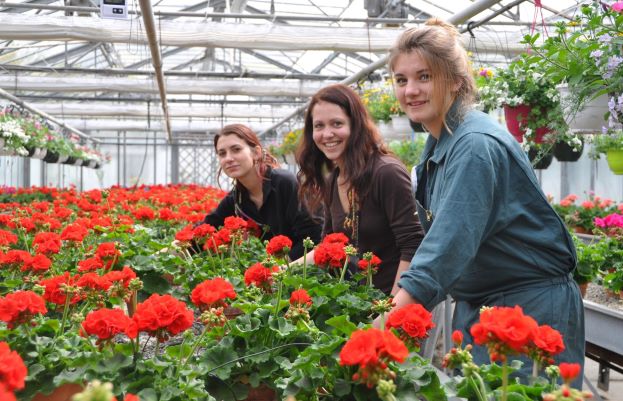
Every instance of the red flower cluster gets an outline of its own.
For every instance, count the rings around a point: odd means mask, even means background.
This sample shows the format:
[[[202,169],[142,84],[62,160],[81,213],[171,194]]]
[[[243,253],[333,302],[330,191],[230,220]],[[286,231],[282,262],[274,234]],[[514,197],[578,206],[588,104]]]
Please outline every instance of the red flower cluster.
[[[212,308],[225,307],[227,306],[226,299],[236,299],[236,294],[233,285],[224,279],[219,277],[211,280],[207,280],[201,283],[194,288],[191,294],[191,301],[198,307],[203,310]]]
[[[215,227],[211,225],[207,224],[202,224],[193,228],[193,233],[195,237],[206,237],[215,233],[216,231]]]
[[[193,322],[194,316],[192,310],[188,309],[185,303],[178,300],[169,295],[164,295],[152,294],[148,299],[138,305],[133,317],[133,324],[129,327],[127,332],[130,337],[138,336],[138,332],[146,332],[153,336],[157,337],[158,341],[165,342],[169,335],[175,335],[191,327]]]
[[[117,257],[121,255],[121,252],[116,248],[116,244],[113,242],[100,243],[96,251],[96,256],[103,261],[108,261],[113,260]]]
[[[90,312],[82,323],[81,335],[94,335],[98,337],[98,344],[104,341],[112,339],[118,334],[127,332],[132,322],[132,320],[120,309],[113,309],[103,308]],[[134,331],[130,334],[136,334]]]
[[[292,292],[291,296],[289,301],[291,305],[305,306],[309,306],[308,307],[312,305],[312,300],[311,298],[305,289],[299,289]]]
[[[155,214],[154,210],[146,206],[142,206],[132,211],[133,216],[137,219],[140,220],[152,220],[155,218]]]
[[[48,254],[55,254],[59,252],[62,245],[61,238],[58,234],[51,232],[41,232],[36,234],[33,240],[33,246],[37,253]]]
[[[353,375],[353,380],[357,381],[361,381],[371,388],[381,379],[388,377],[393,379],[392,374],[387,367],[387,363],[393,361],[401,363],[405,360],[409,353],[407,347],[390,330],[383,331],[373,328],[366,330],[357,330],[352,333],[351,337],[345,344],[340,353],[340,365],[359,366],[358,372]]]
[[[224,219],[224,228],[225,228],[232,231],[238,230],[242,230],[246,229],[248,225],[246,221],[242,218],[235,216],[229,216]]]
[[[212,252],[219,253],[219,247],[222,245],[228,246],[231,243],[232,239],[231,231],[226,228],[222,228],[211,236],[211,237],[207,239],[204,245],[204,249]]]
[[[314,262],[318,267],[328,268],[330,267],[338,269],[342,268],[346,259],[346,254],[344,250],[345,244],[337,242],[324,242],[324,241],[315,248],[314,255]]]
[[[270,239],[266,247],[266,254],[273,255],[277,257],[282,257],[286,255],[292,248],[292,240],[286,236],[282,235],[278,235]]]
[[[39,284],[45,287],[44,299],[48,302],[62,306],[65,304],[67,297],[67,287],[74,288],[79,277],[80,276],[70,276],[70,272],[65,272],[63,275],[57,276],[47,279],[41,280]],[[71,294],[70,303],[73,304],[78,302],[81,298],[77,291],[76,291]]]
[[[7,294],[4,298],[0,297],[0,320],[6,322],[8,327],[12,328],[16,325],[30,322],[32,318],[35,314],[43,314],[47,313],[47,310],[44,299],[32,291],[17,291],[13,293]]]
[[[372,271],[377,271],[379,266],[381,263],[381,259],[375,255],[372,255],[372,257],[369,261],[364,259],[360,260],[359,259],[358,265],[359,269],[365,272],[367,272],[369,268],[370,269],[374,270]]]
[[[52,263],[51,260],[42,254],[32,255],[26,251],[20,250],[9,250],[6,254],[0,253],[0,266],[4,265],[10,268],[18,268],[22,271],[30,270],[36,273],[44,272],[48,270]]]
[[[272,274],[274,272],[279,272],[279,267],[274,265],[271,269],[266,267],[260,263],[256,263],[247,269],[244,274],[244,280],[246,285],[249,286],[254,285],[258,287],[266,290],[270,289],[270,287],[273,281]]]
[[[3,401],[15,399],[11,393],[12,391],[23,389],[25,385],[25,378],[27,375],[27,369],[21,357],[16,351],[12,351],[6,342],[0,342],[0,396],[4,396],[5,398],[0,397]]]
[[[409,304],[393,312],[389,315],[386,324],[386,328],[389,329],[393,328],[397,330],[402,340],[417,347],[419,346],[419,340],[427,337],[429,330],[435,326],[432,320],[432,314],[425,309],[421,304]]]
[[[5,230],[0,230],[0,247],[8,247],[9,245],[17,243],[18,239],[17,235],[9,231]]]
[[[61,234],[61,240],[74,242],[78,243],[82,243],[84,239],[89,233],[88,229],[84,225],[74,223],[74,224],[67,225]]]
[[[559,366],[560,374],[564,382],[568,384],[571,382],[579,375],[581,367],[579,363],[560,363]]]
[[[193,230],[191,225],[188,225],[181,230],[176,233],[175,235],[175,239],[183,243],[189,243],[193,240],[194,236]]]
[[[94,271],[98,269],[103,268],[104,265],[102,260],[99,257],[95,256],[78,262],[78,270],[79,272],[83,272]]]
[[[560,333],[547,325],[541,326],[532,318],[523,314],[523,309],[519,306],[513,307],[498,307],[486,308],[481,311],[479,323],[474,324],[470,330],[475,343],[479,345],[487,345],[492,361],[506,361],[508,353],[533,354],[543,362],[553,363],[551,356],[564,351],[564,345]]]

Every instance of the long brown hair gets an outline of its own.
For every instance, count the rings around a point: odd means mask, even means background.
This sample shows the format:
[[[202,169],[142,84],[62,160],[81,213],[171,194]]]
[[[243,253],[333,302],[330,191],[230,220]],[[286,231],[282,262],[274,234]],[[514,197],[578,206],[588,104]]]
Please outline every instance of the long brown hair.
[[[458,30],[452,25],[439,19],[430,18],[424,26],[410,28],[403,32],[389,52],[389,68],[392,73],[397,59],[401,54],[415,53],[425,60],[433,76],[433,94],[436,108],[440,110],[445,122],[445,117],[455,99],[460,99],[462,108],[459,112],[464,112],[474,103],[476,88],[467,53],[461,42]],[[451,88],[458,84],[458,91],[451,90]]]
[[[372,160],[380,154],[390,154],[382,141],[381,137],[368,112],[357,93],[348,86],[341,84],[335,84],[322,88],[312,98],[305,117],[303,136],[296,153],[296,160],[300,167],[298,174],[299,184],[299,198],[307,201],[309,210],[316,210],[322,200],[328,204],[330,197],[330,186],[326,176],[336,168],[332,163],[316,145],[313,139],[313,109],[320,102],[327,102],[337,105],[343,110],[350,120],[350,132],[342,158],[344,171],[339,172],[346,178],[359,199],[363,200],[367,194],[373,167]]]
[[[275,168],[279,168],[279,163],[275,157],[263,147],[255,132],[248,127],[242,124],[233,124],[223,127],[221,131],[214,136],[214,147],[216,152],[219,139],[224,136],[233,135],[237,136],[253,149],[259,146],[261,155],[256,164],[256,169],[258,176],[264,179],[268,167]],[[219,165],[218,178],[222,172],[222,169]],[[240,186],[240,182],[236,182],[236,186]]]

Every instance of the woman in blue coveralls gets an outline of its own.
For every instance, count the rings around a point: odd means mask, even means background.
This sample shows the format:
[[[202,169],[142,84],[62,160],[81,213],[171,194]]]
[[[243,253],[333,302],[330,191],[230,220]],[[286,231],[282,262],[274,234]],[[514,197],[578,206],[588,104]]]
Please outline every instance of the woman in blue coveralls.
[[[401,288],[394,298],[397,308],[409,303],[419,302],[430,310],[449,294],[456,300],[453,327],[462,331],[468,343],[472,341],[468,328],[478,321],[480,308],[484,306],[520,306],[541,325],[548,324],[562,333],[566,349],[556,360],[584,364],[584,323],[583,306],[578,288],[570,274],[576,266],[576,255],[572,240],[562,221],[549,204],[538,183],[529,161],[516,140],[503,128],[486,114],[472,109],[475,93],[475,86],[467,56],[455,27],[433,18],[425,26],[406,30],[390,51],[389,65],[393,75],[395,92],[402,108],[411,121],[421,123],[430,134],[423,153],[423,161],[417,168],[417,208],[426,236],[399,282]],[[477,363],[489,362],[486,348],[475,346],[474,357]],[[529,362],[522,372],[531,372]]]

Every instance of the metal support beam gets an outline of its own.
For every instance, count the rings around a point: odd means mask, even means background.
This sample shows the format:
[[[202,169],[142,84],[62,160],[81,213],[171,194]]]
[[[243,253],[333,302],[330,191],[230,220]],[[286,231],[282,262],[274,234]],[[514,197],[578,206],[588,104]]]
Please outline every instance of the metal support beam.
[[[171,126],[167,103],[166,88],[162,66],[162,60],[156,32],[155,20],[150,0],[139,0],[139,4],[142,11],[146,34],[148,38],[150,50],[152,57],[152,62],[156,75],[156,79],[158,84],[161,102],[161,105],[165,122],[166,132],[169,142],[172,142]]]
[[[0,89],[0,97],[3,97],[20,106],[56,124],[61,127],[66,129],[85,139],[90,140],[96,143],[101,142],[80,131],[51,116],[50,115],[35,108],[30,105],[17,97],[9,93],[2,89]]]
[[[448,22],[456,25],[464,23],[474,16],[494,5],[500,2],[502,0],[479,0],[474,3],[464,10],[459,12],[448,19]],[[387,55],[375,62],[370,64],[358,72],[347,78],[342,81],[343,84],[350,84],[371,73],[377,69],[383,66],[388,62],[389,56]],[[302,113],[309,103],[308,101],[305,105],[301,106],[288,116],[270,127],[266,130],[262,131],[258,136],[261,137],[280,126],[290,119]]]

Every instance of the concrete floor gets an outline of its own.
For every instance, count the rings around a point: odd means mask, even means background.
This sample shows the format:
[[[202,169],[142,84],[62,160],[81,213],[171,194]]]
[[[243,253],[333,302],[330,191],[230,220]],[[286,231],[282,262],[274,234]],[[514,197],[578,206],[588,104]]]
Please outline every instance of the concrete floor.
[[[610,375],[609,388],[607,392],[600,389],[598,389],[598,393],[603,400],[614,401],[623,401],[623,374],[610,370]],[[597,380],[599,367],[598,363],[586,357],[585,364],[585,376],[591,383],[597,389]],[[590,391],[585,382],[584,389]]]

